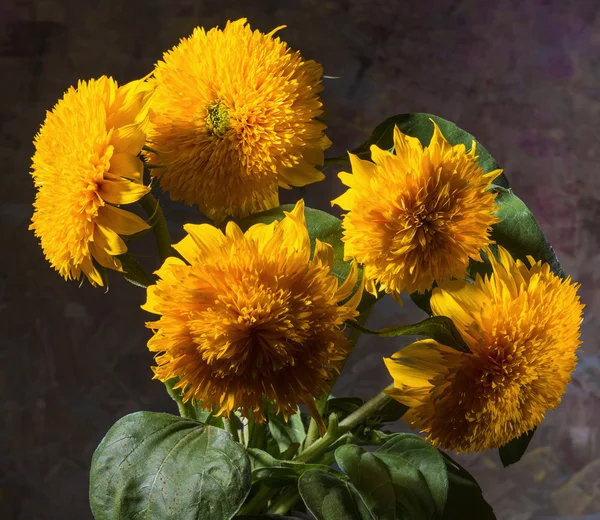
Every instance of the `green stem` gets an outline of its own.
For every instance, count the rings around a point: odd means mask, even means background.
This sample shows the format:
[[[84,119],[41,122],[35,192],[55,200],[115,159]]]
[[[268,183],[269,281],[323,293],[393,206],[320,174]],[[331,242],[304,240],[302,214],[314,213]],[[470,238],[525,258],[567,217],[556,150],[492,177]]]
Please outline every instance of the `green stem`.
[[[314,418],[311,418],[308,429],[306,437],[304,441],[304,449],[307,449],[311,445],[318,439],[320,435],[317,423]],[[319,413],[322,415],[324,412],[326,407],[328,396],[326,395],[316,400],[315,404]]]
[[[170,397],[176,402],[180,416],[185,418],[189,418],[196,419],[195,410],[193,406],[190,402],[183,403],[181,394],[177,390],[173,388],[174,385],[177,381],[177,379],[172,379],[165,382],[165,386]]]
[[[169,257],[173,255],[168,227],[162,209],[161,209],[157,199],[150,193],[148,193],[139,201],[141,206],[148,215],[155,236],[157,248],[161,264]]]
[[[329,426],[325,436],[315,442],[293,461],[298,462],[309,462],[325,453],[337,439],[375,414],[379,411],[392,400],[386,393],[382,392],[371,399],[358,409],[338,424],[336,416],[333,413],[330,419]]]
[[[223,422],[225,431],[226,431],[232,435],[234,441],[239,442],[239,438],[237,429],[231,420],[228,418],[223,417]]]
[[[300,497],[297,486],[289,488],[276,499],[267,511],[267,514],[280,514],[282,515],[288,512],[298,501]]]
[[[239,516],[254,515],[260,513],[266,504],[279,490],[275,488],[269,488],[262,483],[257,492],[248,503],[243,506],[237,514]]]

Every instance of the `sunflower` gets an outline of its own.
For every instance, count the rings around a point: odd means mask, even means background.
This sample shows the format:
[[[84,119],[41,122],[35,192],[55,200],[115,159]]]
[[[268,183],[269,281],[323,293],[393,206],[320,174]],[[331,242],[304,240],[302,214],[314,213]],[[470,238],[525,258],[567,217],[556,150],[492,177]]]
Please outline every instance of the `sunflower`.
[[[147,302],[143,308],[162,317],[146,325],[155,331],[148,344],[150,351],[159,353],[156,358],[155,378],[164,381],[177,377],[185,401],[192,399],[225,416],[241,408],[245,416],[253,415],[258,422],[264,421],[263,396],[277,404],[278,410],[287,417],[295,413],[298,403],[314,404],[313,398],[327,392],[329,381],[339,370],[350,349],[343,330],[344,322],[358,314],[356,309],[362,294],[362,287],[351,296],[358,274],[356,263],[341,286],[333,272],[333,248],[317,240],[313,258],[304,216],[304,204],[302,200],[278,223],[253,225],[244,234],[234,222],[228,222],[225,233],[208,224],[183,226],[188,235],[174,247],[187,262],[170,257],[157,272],[160,281],[147,289]]]
[[[226,216],[243,216],[278,206],[278,187],[304,186],[323,179],[324,175],[313,166],[323,164],[324,150],[332,144],[323,133],[326,125],[317,118],[324,113],[320,98],[322,66],[311,60],[305,60],[274,35],[280,27],[267,34],[251,30],[244,18],[233,22],[228,22],[224,30],[196,28],[191,36],[183,39],[156,64],[154,75],[157,88],[152,104],[151,146],[160,153],[149,155],[150,163],[167,168],[152,170],[160,179],[161,187],[170,192],[172,199],[184,201],[187,205],[198,205],[203,213],[219,224]]]
[[[499,246],[499,260],[490,253],[494,272],[488,277],[477,276],[474,284],[461,280],[448,281],[432,291],[431,306],[435,314],[450,317],[470,348],[471,353],[461,353],[431,340],[423,340],[412,344],[384,362],[394,379],[394,388],[387,391],[390,396],[411,408],[404,417],[414,426],[427,433],[429,441],[446,449],[467,452],[502,446],[534,428],[543,420],[545,412],[559,404],[575,367],[583,307],[577,294],[579,286],[568,279],[562,280],[552,273],[549,266],[528,257],[528,265],[519,260],[515,261],[505,249]]]
[[[46,258],[64,279],[80,279],[83,272],[92,285],[103,285],[103,280],[93,261],[106,268],[122,270],[121,263],[116,256],[127,252],[127,247],[119,235],[130,235],[148,228],[147,223],[134,214],[116,206],[136,202],[150,190],[142,184],[143,164],[137,156],[145,142],[148,104],[153,88],[142,80],[132,82],[120,87],[112,78],[104,77],[79,82],[77,88],[70,87],[46,118],[35,140],[32,174],[37,191],[31,228],[39,239]]]
[[[495,200],[496,194],[487,191],[492,181],[501,174],[501,169],[485,174],[478,164],[474,142],[468,154],[464,145],[450,146],[434,122],[434,131],[429,146],[424,148],[419,140],[394,129],[394,154],[371,145],[372,162],[363,160],[350,153],[352,173],[342,172],[338,176],[349,189],[332,203],[348,211],[343,218],[343,235],[346,256],[364,264],[368,291],[376,295],[377,287],[397,297],[401,291],[423,292],[430,288],[434,281],[443,281],[452,277],[463,278],[470,259],[481,260],[480,250],[490,244],[491,226],[497,222]]]

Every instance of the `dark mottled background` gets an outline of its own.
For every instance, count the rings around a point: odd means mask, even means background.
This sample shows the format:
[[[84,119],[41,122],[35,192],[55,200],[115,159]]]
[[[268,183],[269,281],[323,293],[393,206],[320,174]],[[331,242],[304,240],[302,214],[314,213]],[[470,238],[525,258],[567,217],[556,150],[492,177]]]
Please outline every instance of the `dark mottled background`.
[[[347,0],[246,1],[212,0],[108,0],[0,0],[0,228],[0,386],[2,422],[0,433],[0,518],[13,520],[88,519],[87,493],[89,457],[107,429],[122,415],[138,410],[175,411],[161,384],[152,381],[142,311],[143,292],[113,277],[109,293],[63,281],[46,263],[28,226],[34,192],[28,171],[34,135],[48,110],[76,79],[112,75],[121,83],[147,74],[161,54],[198,25],[209,27],[244,16],[264,32],[287,23],[281,36],[307,56],[323,63],[326,74],[342,78],[328,81],[324,96],[329,112],[329,131],[335,155],[360,143],[383,118],[396,113],[425,110],[452,120],[477,136],[503,166],[518,195],[533,209],[568,272],[583,285],[581,295],[587,305],[582,360],[561,407],[548,415],[522,462],[504,471],[495,452],[462,458],[477,477],[500,519],[600,518],[600,439],[598,435],[600,394],[598,351],[599,257],[600,177],[597,172],[600,100],[600,4],[595,0],[441,1]],[[370,396],[388,380],[381,359],[399,348],[397,339],[362,339],[339,383],[338,394]],[[332,170],[325,182],[285,195],[288,202],[304,195],[309,205],[325,208],[342,190]],[[370,323],[374,328],[419,319],[419,311],[408,305],[401,309],[387,299],[379,305]],[[199,218],[192,210],[168,203],[174,239],[180,238],[182,222]]]

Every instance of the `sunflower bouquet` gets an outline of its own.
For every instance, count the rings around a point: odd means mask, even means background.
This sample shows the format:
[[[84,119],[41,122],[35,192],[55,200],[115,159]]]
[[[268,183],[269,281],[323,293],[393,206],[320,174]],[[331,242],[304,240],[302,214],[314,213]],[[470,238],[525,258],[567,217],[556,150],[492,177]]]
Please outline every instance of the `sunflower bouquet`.
[[[108,286],[108,272],[116,272],[147,292],[149,350],[156,353],[153,370],[177,405],[179,414],[140,412],[122,418],[108,431],[92,458],[89,501],[96,520],[276,518],[357,519],[495,519],[475,479],[446,453],[498,449],[505,466],[519,460],[546,411],[559,405],[577,361],[583,305],[530,211],[512,191],[497,163],[473,137],[450,122],[428,114],[397,114],[377,126],[368,140],[345,156],[324,158],[331,141],[325,135],[322,66],[293,51],[272,32],[252,31],[244,19],[207,31],[199,28],[164,55],[150,75],[122,86],[106,76],[72,86],[47,116],[35,140],[32,173],[37,192],[31,226],[51,266],[66,280],[87,280],[94,286]],[[333,397],[330,392],[360,334],[422,337],[384,362],[394,382],[369,400]],[[348,189],[331,203],[344,211],[342,219],[298,202],[280,207],[278,191],[321,181],[332,163],[345,167],[338,177]],[[400,303],[403,292],[430,316],[420,323],[395,325],[374,332],[364,325],[377,300],[388,293]],[[185,224],[185,238],[173,245],[156,193],[160,189],[204,214],[213,224]],[[128,246],[152,230],[161,267],[151,275]],[[394,433],[382,428],[401,418],[424,435]]]

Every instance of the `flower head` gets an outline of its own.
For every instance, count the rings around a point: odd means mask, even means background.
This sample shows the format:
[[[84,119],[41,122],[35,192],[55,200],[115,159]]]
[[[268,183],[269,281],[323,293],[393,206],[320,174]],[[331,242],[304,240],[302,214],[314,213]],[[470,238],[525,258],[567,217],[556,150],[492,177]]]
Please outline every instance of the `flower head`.
[[[263,396],[277,404],[279,411],[288,416],[294,414],[299,403],[310,403],[313,398],[326,392],[329,380],[337,373],[349,350],[342,328],[345,321],[357,315],[356,308],[361,298],[362,288],[350,297],[357,280],[356,264],[347,278],[340,286],[333,272],[333,248],[317,240],[313,258],[304,216],[304,204],[301,200],[280,222],[254,225],[244,234],[234,222],[228,223],[225,233],[208,224],[183,226],[188,234],[175,248],[187,262],[169,257],[157,273],[161,280],[148,288],[148,299],[143,309],[161,316],[159,320],[146,324],[156,332],[148,344],[149,350],[159,353],[156,358],[155,377],[163,381],[178,377],[185,401],[193,399],[225,416],[240,407],[246,416],[252,413],[258,422],[264,420]]]
[[[183,39],[157,63],[154,74],[157,88],[152,105],[154,112],[151,129],[151,145],[160,153],[149,158],[157,165],[165,164],[166,168],[153,170],[160,178],[161,187],[169,191],[172,198],[200,206],[201,211],[218,223],[228,216],[246,216],[278,205],[278,187],[303,186],[323,179],[324,175],[313,166],[323,164],[323,152],[331,143],[324,135],[325,124],[316,118],[324,113],[320,99],[322,67],[312,60],[305,60],[274,35],[278,28],[267,34],[251,30],[244,18],[227,24],[224,30],[196,28],[191,36]]]
[[[31,228],[40,240],[46,259],[66,279],[79,279],[83,272],[93,285],[103,285],[102,278],[93,261],[107,268],[121,270],[121,263],[116,256],[127,252],[127,247],[119,235],[130,235],[148,228],[147,224],[134,214],[116,206],[137,201],[150,190],[142,184],[143,164],[137,156],[145,142],[145,126],[152,87],[140,80],[119,87],[114,80],[103,76],[96,80],[80,81],[76,89],[70,88],[47,116],[45,121],[35,139],[32,173],[37,191]]]
[[[382,150],[375,145],[371,146],[372,163],[350,154],[352,173],[341,172],[338,176],[349,189],[332,203],[348,211],[343,218],[345,253],[364,265],[368,291],[376,295],[377,286],[396,297],[401,291],[423,292],[431,287],[434,281],[441,281],[452,277],[463,278],[470,259],[481,260],[480,250],[490,244],[491,225],[497,222],[495,202],[496,194],[486,191],[491,183],[502,171],[498,170],[485,174],[477,162],[474,141],[469,154],[463,145],[450,146],[434,122],[434,132],[429,146],[424,148],[418,140],[394,129],[394,153]]]
[[[568,279],[562,280],[550,271],[549,265],[528,258],[529,265],[514,260],[507,251],[499,247],[499,261],[492,257],[493,275],[482,279],[478,274],[474,285],[464,280],[449,281],[433,290],[431,306],[435,314],[450,317],[470,348],[470,353],[457,352],[432,340],[417,341],[384,362],[394,379],[394,388],[388,391],[390,396],[411,407],[404,417],[414,426],[427,433],[430,441],[444,448],[459,451],[481,451],[488,448],[499,447],[533,429],[543,420],[545,412],[559,404],[575,367],[583,307],[577,294],[579,286]]]

